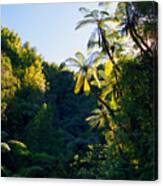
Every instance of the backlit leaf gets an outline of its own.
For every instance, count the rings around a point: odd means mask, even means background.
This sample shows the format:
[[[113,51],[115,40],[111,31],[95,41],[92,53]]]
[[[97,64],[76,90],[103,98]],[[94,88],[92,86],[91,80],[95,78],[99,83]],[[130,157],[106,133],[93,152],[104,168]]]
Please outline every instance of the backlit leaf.
[[[82,86],[83,82],[83,77],[81,71],[77,76],[77,80],[75,85],[74,92],[76,94],[78,94]]]
[[[83,88],[85,95],[89,95],[90,91],[90,86],[88,82],[87,78],[85,78],[84,83],[84,88]]]
[[[101,85],[97,75],[97,69],[95,67],[93,70],[93,76],[98,85],[99,88],[101,88]]]
[[[112,71],[113,67],[113,65],[111,61],[109,60],[107,60],[104,67],[105,72],[105,76],[107,76],[108,77]]]

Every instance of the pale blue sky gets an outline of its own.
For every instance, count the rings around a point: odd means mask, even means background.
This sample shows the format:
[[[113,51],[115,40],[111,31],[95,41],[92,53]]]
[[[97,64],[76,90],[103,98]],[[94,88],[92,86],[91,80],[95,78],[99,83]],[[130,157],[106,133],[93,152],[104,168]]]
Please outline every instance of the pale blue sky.
[[[41,54],[46,61],[52,62],[59,63],[63,61],[67,58],[74,55],[75,52],[79,50],[86,54],[86,45],[90,34],[93,28],[92,24],[79,30],[75,31],[75,27],[77,22],[83,18],[82,14],[77,10],[81,7],[85,7],[93,9],[98,7],[98,3],[56,3],[48,4],[27,4],[7,5],[3,5],[1,9],[2,19],[2,26],[16,31],[22,39],[22,43],[29,41],[32,47],[36,47],[38,54]]]

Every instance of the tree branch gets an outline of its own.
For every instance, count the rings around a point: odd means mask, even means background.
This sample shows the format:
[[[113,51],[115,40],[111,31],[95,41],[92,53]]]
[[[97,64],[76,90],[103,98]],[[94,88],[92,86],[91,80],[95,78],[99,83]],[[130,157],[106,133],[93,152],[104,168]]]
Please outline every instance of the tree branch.
[[[105,50],[113,65],[114,65],[118,72],[120,72],[120,69],[119,68],[115,62],[110,52],[109,48],[109,44],[105,37],[104,32],[100,26],[99,27],[99,28],[102,40],[103,45]]]
[[[126,13],[128,25],[129,31],[131,36],[133,40],[137,45],[140,49],[140,50],[144,52],[148,52],[152,57],[153,53],[149,46],[147,45],[143,39],[137,32],[135,28],[135,25],[130,21],[130,17],[128,9],[128,4],[126,4]],[[144,46],[146,49],[146,50],[143,48]],[[143,47],[142,45],[143,43]]]
[[[97,98],[97,100],[105,106],[110,113],[111,116],[114,116],[114,110],[110,108],[110,106],[103,100],[98,96],[100,95],[96,95],[98,94],[92,90],[93,91],[91,91],[93,95]]]

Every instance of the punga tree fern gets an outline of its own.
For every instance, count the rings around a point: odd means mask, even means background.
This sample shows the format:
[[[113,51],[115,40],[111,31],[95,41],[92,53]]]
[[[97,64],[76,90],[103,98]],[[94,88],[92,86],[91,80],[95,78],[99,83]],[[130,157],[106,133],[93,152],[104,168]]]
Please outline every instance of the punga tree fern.
[[[86,117],[86,120],[93,128],[95,127],[96,128],[109,128],[110,130],[109,120],[110,116],[106,108],[101,106],[101,107],[98,108],[92,111],[91,116],[90,115],[87,119]]]
[[[95,24],[96,26],[96,27],[93,31],[87,45],[89,51],[92,47],[93,47],[98,44],[100,49],[101,47],[103,52],[104,51],[107,54],[109,58],[111,63],[114,65],[116,70],[119,71],[120,71],[113,57],[113,46],[110,46],[108,41],[105,36],[105,30],[109,30],[110,28],[107,22],[111,20],[111,17],[108,12],[104,11],[100,11],[96,9],[91,11],[90,10],[83,7],[82,7],[78,10],[85,14],[83,20],[79,21],[75,29],[77,30],[78,29],[86,25],[91,24]],[[96,39],[96,38],[98,38],[97,42]]]
[[[117,83],[116,90],[114,91],[119,92],[120,92],[120,89],[118,84],[118,80],[121,73],[120,74],[120,69],[117,64],[117,63],[114,58],[114,53],[115,47],[111,45],[110,44],[106,35],[107,30],[111,30],[111,26],[110,28],[108,22],[112,20],[112,18],[108,12],[104,11],[96,10],[97,9],[90,11],[90,10],[83,7],[78,10],[85,14],[83,20],[79,21],[76,27],[76,30],[86,25],[91,24],[95,24],[96,27],[92,33],[87,46],[89,51],[92,47],[93,49],[97,43],[100,49],[101,49],[100,54],[101,52],[101,57],[105,55],[105,58],[107,55],[107,59],[105,62],[105,75],[108,76],[110,75],[111,71],[113,71],[114,77]]]
[[[83,54],[80,52],[76,52],[75,55],[75,57],[71,57],[69,58],[65,61],[66,65],[67,65],[72,69],[74,69],[75,73],[75,77],[76,81],[74,89],[74,93],[77,94],[79,93],[83,86],[83,90],[85,94],[85,95],[89,95],[91,88],[90,81],[93,77],[97,83],[99,88],[100,88],[100,82],[98,78],[97,70],[96,66],[97,68],[98,63],[93,63],[95,60],[98,62],[97,57],[98,59],[99,52],[94,52],[89,58],[85,58]]]

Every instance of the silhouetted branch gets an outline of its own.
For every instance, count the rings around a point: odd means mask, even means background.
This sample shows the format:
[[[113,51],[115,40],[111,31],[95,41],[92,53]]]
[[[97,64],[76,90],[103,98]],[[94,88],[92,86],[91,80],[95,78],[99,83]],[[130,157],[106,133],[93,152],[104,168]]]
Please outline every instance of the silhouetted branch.
[[[109,48],[109,44],[105,37],[104,32],[100,26],[99,29],[101,36],[103,45],[105,50],[113,65],[114,65],[118,72],[120,72],[120,70],[116,63],[115,62],[112,55],[111,54]]]
[[[143,39],[137,32],[135,28],[135,24],[134,26],[133,22],[130,21],[129,8],[127,3],[126,6],[126,13],[128,25],[129,32],[133,40],[137,45],[140,49],[140,50],[144,52],[148,52],[152,57],[153,53],[149,46],[147,45]],[[145,46],[146,50],[144,48]],[[143,47],[142,45],[143,43]]]

